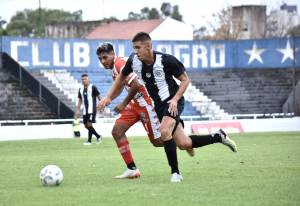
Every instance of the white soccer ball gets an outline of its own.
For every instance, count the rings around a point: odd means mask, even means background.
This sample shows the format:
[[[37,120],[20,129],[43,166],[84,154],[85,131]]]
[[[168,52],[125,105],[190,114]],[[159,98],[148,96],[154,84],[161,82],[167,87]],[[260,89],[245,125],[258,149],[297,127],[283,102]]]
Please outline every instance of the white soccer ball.
[[[57,186],[61,184],[63,180],[63,173],[61,169],[58,166],[54,165],[46,165],[40,172],[40,180],[42,185],[47,186]]]

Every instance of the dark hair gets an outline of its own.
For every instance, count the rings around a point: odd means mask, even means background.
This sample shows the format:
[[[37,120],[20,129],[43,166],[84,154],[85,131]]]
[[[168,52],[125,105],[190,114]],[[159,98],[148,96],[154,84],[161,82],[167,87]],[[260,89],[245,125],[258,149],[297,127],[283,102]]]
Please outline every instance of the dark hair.
[[[132,42],[142,41],[146,41],[150,40],[151,42],[151,38],[149,34],[145,32],[140,32],[138,33],[133,37]]]
[[[110,43],[103,43],[102,45],[97,48],[96,54],[99,55],[103,52],[107,52],[108,53],[112,51],[114,51],[113,45]]]
[[[88,77],[88,74],[85,73],[81,75],[81,79],[83,77]]]

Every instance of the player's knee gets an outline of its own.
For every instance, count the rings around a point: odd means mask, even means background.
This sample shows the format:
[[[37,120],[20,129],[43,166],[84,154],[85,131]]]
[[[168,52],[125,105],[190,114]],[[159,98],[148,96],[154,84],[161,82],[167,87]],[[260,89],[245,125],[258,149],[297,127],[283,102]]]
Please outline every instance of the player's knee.
[[[122,138],[124,136],[124,132],[119,129],[118,129],[114,127],[111,133],[112,135],[116,140]]]
[[[177,143],[178,148],[182,150],[186,150],[186,149],[190,148],[190,145],[188,141],[181,141]]]
[[[158,139],[154,140],[151,141],[151,142],[154,147],[162,147],[163,146],[163,142]]]
[[[171,137],[172,135],[172,131],[168,128],[166,127],[162,128],[161,126],[160,131],[162,140],[166,140],[164,139]]]

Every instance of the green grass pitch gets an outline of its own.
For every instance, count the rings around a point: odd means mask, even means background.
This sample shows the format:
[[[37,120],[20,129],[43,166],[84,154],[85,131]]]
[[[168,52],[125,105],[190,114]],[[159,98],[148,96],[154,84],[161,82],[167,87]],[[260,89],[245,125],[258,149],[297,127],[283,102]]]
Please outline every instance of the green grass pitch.
[[[300,133],[283,133],[254,133],[231,135],[238,145],[238,153],[233,153],[226,147],[220,144],[216,144],[196,149],[196,157],[189,157],[185,151],[178,151],[180,169],[184,178],[183,183],[169,183],[170,172],[163,148],[153,148],[147,138],[129,138],[132,151],[137,165],[141,171],[142,175],[141,179],[125,180],[116,180],[111,177],[121,174],[125,170],[125,166],[112,139],[105,139],[101,145],[82,146],[84,139],[63,139],[20,141],[6,141],[0,142],[0,206],[46,206],[61,205],[84,206],[97,205],[140,206],[177,205],[184,206],[199,205],[203,206],[224,205],[273,205],[300,205]],[[42,187],[39,181],[39,171],[47,164],[56,164],[64,171],[64,183],[57,187]]]

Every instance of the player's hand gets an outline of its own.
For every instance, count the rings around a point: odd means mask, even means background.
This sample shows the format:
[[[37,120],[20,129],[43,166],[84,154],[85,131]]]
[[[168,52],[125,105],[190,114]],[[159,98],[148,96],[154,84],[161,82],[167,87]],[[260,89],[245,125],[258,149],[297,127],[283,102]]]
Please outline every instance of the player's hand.
[[[102,98],[99,102],[97,106],[97,109],[102,112],[103,110],[104,112],[104,108],[110,104],[111,104],[112,100],[110,98],[106,97]]]
[[[117,104],[114,109],[115,112],[120,113],[121,113],[121,110],[122,112],[125,108],[127,106],[121,103],[119,104]]]
[[[178,111],[177,106],[178,102],[176,101],[178,100],[172,99],[168,101],[169,105],[169,106],[168,110],[172,117],[173,115],[174,117],[178,115]]]

